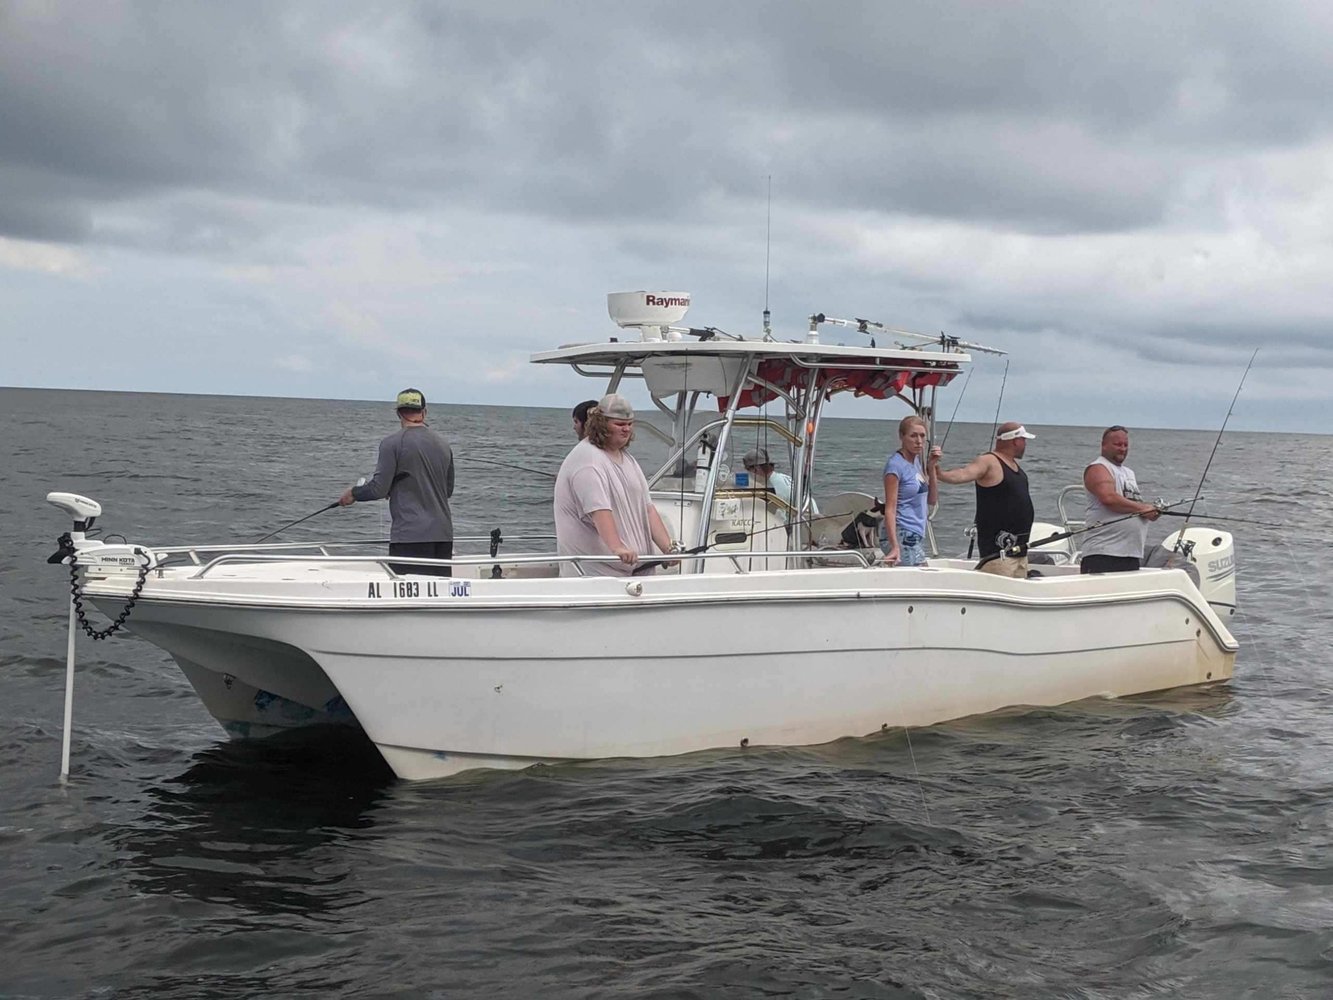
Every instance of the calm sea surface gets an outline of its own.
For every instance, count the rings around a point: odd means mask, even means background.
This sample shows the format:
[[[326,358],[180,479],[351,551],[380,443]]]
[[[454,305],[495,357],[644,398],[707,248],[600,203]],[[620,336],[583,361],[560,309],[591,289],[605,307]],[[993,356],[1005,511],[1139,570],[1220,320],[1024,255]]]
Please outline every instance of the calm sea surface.
[[[71,784],[58,784],[67,599],[63,569],[44,564],[66,522],[42,497],[53,488],[88,494],[106,507],[100,526],[142,542],[181,543],[252,539],[325,504],[373,466],[376,440],[395,425],[382,404],[0,389],[0,951],[0,997],[248,997],[264,995],[491,997],[1326,997],[1333,991],[1333,672],[1328,593],[1333,437],[1226,434],[1204,491],[1211,514],[1286,524],[1284,528],[1236,523],[1241,613],[1233,625],[1242,645],[1235,681],[1225,688],[1002,714],[806,749],[725,750],[654,761],[608,761],[416,784],[396,783],[367,744],[335,735],[229,743],[164,653],[132,636],[79,644]],[[457,448],[456,522],[462,535],[549,533],[550,479],[483,462],[499,460],[553,473],[572,441],[565,413],[540,409],[436,406],[431,417]],[[1214,440],[1214,433],[1136,430],[1130,460],[1148,497],[1192,495]],[[827,422],[818,495],[875,487],[892,434],[888,420]],[[1053,519],[1055,496],[1096,453],[1096,431],[1034,425],[1027,463],[1040,516]],[[323,514],[283,537],[382,537],[381,504]],[[959,552],[971,509],[971,488],[946,488],[937,527],[943,551]],[[989,427],[956,425],[948,438],[947,465],[979,452]],[[641,433],[635,452],[659,458],[663,450]]]

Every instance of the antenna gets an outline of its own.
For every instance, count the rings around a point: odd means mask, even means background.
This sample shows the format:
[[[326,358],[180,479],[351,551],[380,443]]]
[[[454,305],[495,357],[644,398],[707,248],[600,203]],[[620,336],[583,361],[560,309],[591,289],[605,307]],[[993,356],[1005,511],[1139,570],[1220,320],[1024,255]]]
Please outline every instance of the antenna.
[[[769,307],[769,290],[771,247],[771,201],[772,179],[770,174],[767,179],[767,222],[766,245],[765,284],[765,295],[763,315],[763,321],[764,341],[772,341],[771,322],[771,315]]]

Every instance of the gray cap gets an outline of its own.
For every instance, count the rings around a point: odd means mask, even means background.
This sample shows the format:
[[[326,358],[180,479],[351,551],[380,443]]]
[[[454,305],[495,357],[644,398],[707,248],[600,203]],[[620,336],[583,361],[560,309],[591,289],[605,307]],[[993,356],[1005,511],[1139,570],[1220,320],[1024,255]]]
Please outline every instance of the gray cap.
[[[628,400],[616,393],[606,394],[598,403],[597,408],[606,418],[612,420],[635,420],[634,412]]]
[[[766,449],[762,448],[757,448],[750,451],[746,452],[742,459],[742,464],[744,468],[749,469],[756,468],[761,466],[773,464]]]

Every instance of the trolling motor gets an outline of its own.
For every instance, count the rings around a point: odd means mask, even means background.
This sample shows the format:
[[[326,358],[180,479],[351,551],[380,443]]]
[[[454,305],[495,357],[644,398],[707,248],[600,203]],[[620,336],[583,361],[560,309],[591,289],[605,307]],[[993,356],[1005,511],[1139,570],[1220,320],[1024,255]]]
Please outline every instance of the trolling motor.
[[[47,563],[69,565],[72,613],[87,635],[95,640],[102,640],[113,634],[123,626],[140,594],[149,571],[160,562],[155,554],[141,546],[128,544],[110,544],[87,536],[95,520],[102,512],[102,506],[94,500],[72,493],[50,492],[46,500],[73,518],[73,528],[59,537],[57,551],[47,558]],[[86,577],[108,578],[113,576],[132,575],[137,578],[124,608],[108,628],[97,630],[86,618],[78,571],[82,569]]]
[[[101,505],[91,499],[71,493],[51,492],[46,497],[47,501],[70,515],[74,522],[72,531],[64,534],[58,539],[59,549],[47,559],[48,564],[60,564],[73,556],[76,550],[76,542],[85,542],[86,534],[102,511]]]
[[[45,499],[74,519],[72,529],[59,537],[57,551],[48,558],[48,564],[68,564],[70,575],[70,595],[62,755],[60,777],[62,782],[68,779],[69,769],[76,639],[79,625],[94,640],[104,640],[123,626],[141,592],[150,569],[158,564],[158,558],[149,550],[128,544],[110,545],[87,536],[96,518],[102,514],[102,505],[90,499],[73,493],[50,492]],[[103,578],[129,573],[137,575],[136,581],[122,611],[107,629],[97,630],[88,621],[84,609],[79,577],[80,568],[87,575],[95,575]]]

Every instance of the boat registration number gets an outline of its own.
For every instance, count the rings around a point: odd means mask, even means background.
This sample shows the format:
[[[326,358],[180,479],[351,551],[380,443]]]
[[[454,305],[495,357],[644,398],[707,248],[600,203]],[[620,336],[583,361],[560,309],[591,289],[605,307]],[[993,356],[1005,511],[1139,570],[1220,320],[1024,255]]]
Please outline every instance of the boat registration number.
[[[390,583],[387,588],[378,582],[369,582],[367,596],[373,599],[435,597],[446,595],[450,597],[471,597],[471,580],[428,581],[396,580]]]

